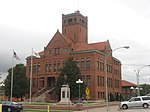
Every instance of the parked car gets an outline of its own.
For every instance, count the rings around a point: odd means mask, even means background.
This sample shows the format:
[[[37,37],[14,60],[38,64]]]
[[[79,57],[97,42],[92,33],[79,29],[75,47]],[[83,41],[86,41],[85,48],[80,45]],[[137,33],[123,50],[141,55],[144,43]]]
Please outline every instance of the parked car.
[[[149,105],[150,107],[150,96],[140,96],[136,97],[132,97],[129,101],[125,101],[120,103],[120,108],[122,109],[126,109],[134,107],[139,107],[148,108]]]
[[[1,102],[2,106],[2,112],[19,112],[23,111],[23,107],[22,104],[15,102],[7,101],[3,101]]]

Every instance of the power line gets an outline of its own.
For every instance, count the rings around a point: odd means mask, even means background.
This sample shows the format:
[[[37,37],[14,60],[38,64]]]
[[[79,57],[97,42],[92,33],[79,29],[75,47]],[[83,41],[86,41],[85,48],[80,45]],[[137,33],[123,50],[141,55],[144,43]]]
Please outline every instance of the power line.
[[[144,66],[149,64],[123,64],[121,65],[130,66]]]

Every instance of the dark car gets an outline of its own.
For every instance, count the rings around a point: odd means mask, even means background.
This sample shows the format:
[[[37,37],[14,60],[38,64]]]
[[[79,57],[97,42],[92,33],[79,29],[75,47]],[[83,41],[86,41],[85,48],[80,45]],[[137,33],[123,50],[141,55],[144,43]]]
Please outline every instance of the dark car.
[[[15,102],[7,101],[3,101],[1,102],[2,106],[2,112],[19,112],[23,111],[23,107],[22,104]]]

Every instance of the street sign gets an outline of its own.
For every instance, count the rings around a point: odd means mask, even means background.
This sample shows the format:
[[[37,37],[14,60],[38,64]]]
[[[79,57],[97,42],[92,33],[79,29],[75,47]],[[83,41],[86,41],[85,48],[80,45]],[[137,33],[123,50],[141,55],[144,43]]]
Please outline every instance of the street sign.
[[[89,88],[87,87],[85,91],[87,96],[89,96],[90,92]]]
[[[87,100],[91,98],[90,97],[88,94],[86,97]]]

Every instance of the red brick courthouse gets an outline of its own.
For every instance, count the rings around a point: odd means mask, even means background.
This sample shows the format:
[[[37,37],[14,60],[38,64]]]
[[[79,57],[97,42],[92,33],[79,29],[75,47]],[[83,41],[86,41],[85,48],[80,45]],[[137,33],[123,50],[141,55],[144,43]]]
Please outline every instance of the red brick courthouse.
[[[81,71],[82,79],[84,82],[89,88],[91,92],[91,100],[101,100],[105,99],[105,71],[104,60],[106,53],[111,52],[112,52],[111,47],[109,41],[100,42],[94,43],[88,43],[88,18],[84,16],[78,11],[74,12],[76,13],[66,14],[62,14],[62,32],[61,34],[58,30],[47,45],[48,46],[44,47],[44,51],[40,52],[41,59],[40,57],[39,59],[35,57],[33,59],[33,80],[32,97],[36,97],[45,93],[47,98],[52,99],[50,100],[55,99],[54,90],[54,86],[57,80],[58,75],[59,77],[60,70],[63,66],[63,65],[68,58],[73,57]],[[121,93],[121,62],[117,59],[113,57],[111,54],[107,61],[108,81],[108,88],[109,93],[111,93],[115,96],[116,94]],[[31,59],[29,55],[26,60],[27,65],[26,72],[27,77],[30,78]]]

